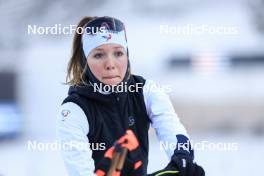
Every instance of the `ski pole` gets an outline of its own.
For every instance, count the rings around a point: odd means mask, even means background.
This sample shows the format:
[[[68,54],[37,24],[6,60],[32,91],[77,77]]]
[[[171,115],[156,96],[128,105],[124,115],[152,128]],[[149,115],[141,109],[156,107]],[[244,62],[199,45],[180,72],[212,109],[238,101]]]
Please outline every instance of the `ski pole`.
[[[116,146],[115,144],[115,152],[114,152],[112,160],[109,171],[108,170],[107,176],[118,176],[120,175],[124,165],[126,157],[128,150],[129,149],[121,147],[118,143]]]

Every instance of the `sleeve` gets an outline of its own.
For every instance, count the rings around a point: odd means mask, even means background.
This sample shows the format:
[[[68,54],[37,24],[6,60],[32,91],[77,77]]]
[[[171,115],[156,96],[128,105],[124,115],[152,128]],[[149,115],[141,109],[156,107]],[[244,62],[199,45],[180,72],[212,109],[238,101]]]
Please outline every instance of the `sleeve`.
[[[160,86],[154,82],[150,80],[146,80],[146,82],[143,88],[143,94],[146,107],[147,111],[147,113],[151,121],[151,126],[154,128],[158,138],[163,147],[166,152],[167,155],[170,159],[174,152],[177,143],[177,137],[175,136],[185,136],[189,138],[185,128],[178,117],[169,98],[164,89]],[[167,147],[169,146],[175,146],[175,147]]]
[[[57,139],[61,146],[62,146],[61,153],[69,176],[94,176],[94,162],[92,158],[92,152],[89,146],[89,142],[87,136],[89,129],[88,121],[83,111],[76,103],[69,102],[62,105],[59,112],[57,119],[56,130]]]

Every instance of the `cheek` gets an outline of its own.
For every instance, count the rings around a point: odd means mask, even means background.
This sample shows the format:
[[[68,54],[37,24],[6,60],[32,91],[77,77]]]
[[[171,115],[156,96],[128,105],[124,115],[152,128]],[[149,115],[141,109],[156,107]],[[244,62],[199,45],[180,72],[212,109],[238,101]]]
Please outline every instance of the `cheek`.
[[[87,62],[89,67],[91,71],[94,75],[96,78],[100,78],[101,76],[102,71],[103,67],[102,64],[98,63],[99,62],[95,60],[91,60]]]
[[[124,76],[126,72],[127,68],[128,61],[127,58],[124,58],[119,64],[119,70],[121,75],[122,73],[122,76]]]

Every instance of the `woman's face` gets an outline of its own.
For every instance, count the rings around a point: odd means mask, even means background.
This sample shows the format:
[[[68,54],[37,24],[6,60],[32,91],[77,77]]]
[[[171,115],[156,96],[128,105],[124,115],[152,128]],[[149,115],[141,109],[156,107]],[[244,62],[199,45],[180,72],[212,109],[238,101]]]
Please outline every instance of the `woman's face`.
[[[127,55],[125,50],[121,45],[115,44],[104,44],[92,50],[90,54],[88,55],[87,62],[89,67],[91,71],[98,80],[107,85],[116,85],[120,83],[123,79],[126,73],[126,72],[128,61]]]

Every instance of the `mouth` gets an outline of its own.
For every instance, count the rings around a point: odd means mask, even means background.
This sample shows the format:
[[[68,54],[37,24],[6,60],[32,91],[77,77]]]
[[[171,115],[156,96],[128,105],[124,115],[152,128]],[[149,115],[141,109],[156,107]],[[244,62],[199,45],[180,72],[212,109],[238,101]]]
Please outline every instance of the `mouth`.
[[[103,77],[104,80],[108,79],[106,80],[113,79],[120,78],[120,76],[107,76]]]

